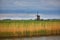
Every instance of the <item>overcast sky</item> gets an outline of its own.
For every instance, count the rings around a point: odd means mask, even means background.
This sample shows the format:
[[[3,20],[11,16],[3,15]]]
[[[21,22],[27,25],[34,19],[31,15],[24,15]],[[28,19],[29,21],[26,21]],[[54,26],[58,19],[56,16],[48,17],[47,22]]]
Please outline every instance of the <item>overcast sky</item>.
[[[0,19],[10,18],[13,19],[35,19],[36,18],[37,10],[38,12],[38,13],[41,17],[41,19],[60,19],[60,0],[0,0]]]

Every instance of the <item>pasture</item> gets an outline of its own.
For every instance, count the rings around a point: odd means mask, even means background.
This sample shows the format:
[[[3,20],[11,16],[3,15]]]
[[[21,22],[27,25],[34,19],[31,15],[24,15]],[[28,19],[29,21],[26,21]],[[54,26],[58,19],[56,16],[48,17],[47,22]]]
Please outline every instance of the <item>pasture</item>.
[[[28,36],[35,36],[48,35],[60,35],[60,20],[42,20],[44,21],[40,20],[42,21],[32,20],[0,20],[0,37],[5,36],[21,36],[19,37]]]

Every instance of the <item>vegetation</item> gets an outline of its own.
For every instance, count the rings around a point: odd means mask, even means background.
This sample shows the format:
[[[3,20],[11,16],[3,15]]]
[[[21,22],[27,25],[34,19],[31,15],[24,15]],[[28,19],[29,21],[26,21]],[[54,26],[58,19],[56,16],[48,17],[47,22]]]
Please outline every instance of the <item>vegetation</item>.
[[[46,35],[54,35],[52,34],[57,35],[57,34],[60,35],[60,20],[39,20],[41,21],[33,20],[0,20],[0,36],[33,36]]]

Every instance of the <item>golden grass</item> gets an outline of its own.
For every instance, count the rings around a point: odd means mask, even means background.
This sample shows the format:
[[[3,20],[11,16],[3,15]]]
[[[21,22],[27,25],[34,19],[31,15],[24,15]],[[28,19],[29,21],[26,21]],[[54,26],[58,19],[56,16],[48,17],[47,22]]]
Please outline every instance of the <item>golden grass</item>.
[[[28,31],[32,32],[42,30],[46,30],[48,32],[47,35],[48,33],[49,35],[52,30],[55,34],[57,29],[57,31],[60,30],[60,20],[58,23],[57,21],[51,22],[47,21],[49,22],[40,22],[34,23],[36,22],[24,23],[21,22],[21,23],[16,22],[18,23],[12,22],[10,24],[6,23],[0,23],[0,32],[14,32],[12,33],[16,34],[16,32],[21,32]],[[59,31],[59,33],[60,33],[60,32]],[[49,31],[50,31],[50,32],[49,32]]]

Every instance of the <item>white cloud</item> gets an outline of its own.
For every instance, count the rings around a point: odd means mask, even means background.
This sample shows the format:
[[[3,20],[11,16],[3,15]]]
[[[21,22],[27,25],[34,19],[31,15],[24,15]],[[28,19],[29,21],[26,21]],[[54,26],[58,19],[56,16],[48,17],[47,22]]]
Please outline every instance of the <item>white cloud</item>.
[[[20,19],[36,19],[36,15],[38,15],[34,13],[32,14],[25,14],[27,13],[21,14],[23,13],[19,14],[15,14],[14,13],[10,14],[0,14],[0,20],[3,19],[17,19],[15,20]],[[60,19],[60,16],[58,15],[52,15],[54,14],[50,15],[52,14],[47,14],[39,13],[39,14],[42,20],[43,19]]]
[[[37,15],[33,14],[25,14],[27,13],[23,14],[22,13],[20,14],[0,14],[0,19],[7,19],[5,18],[10,19],[35,19],[36,17],[35,16]]]

